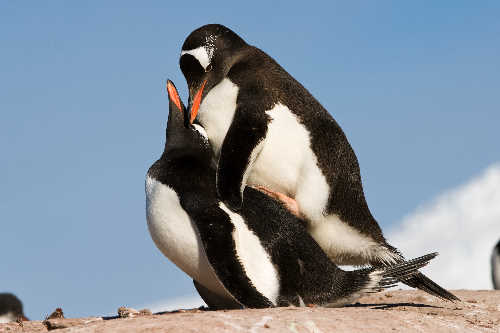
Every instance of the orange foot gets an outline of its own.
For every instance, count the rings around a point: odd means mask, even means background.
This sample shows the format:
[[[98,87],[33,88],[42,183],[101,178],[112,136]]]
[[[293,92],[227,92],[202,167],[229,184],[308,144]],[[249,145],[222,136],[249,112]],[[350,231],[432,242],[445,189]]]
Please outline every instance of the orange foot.
[[[299,207],[296,201],[292,198],[282,193],[271,190],[268,189],[262,186],[255,186],[256,189],[277,200],[281,202],[291,213],[300,218],[303,216],[300,212]]]

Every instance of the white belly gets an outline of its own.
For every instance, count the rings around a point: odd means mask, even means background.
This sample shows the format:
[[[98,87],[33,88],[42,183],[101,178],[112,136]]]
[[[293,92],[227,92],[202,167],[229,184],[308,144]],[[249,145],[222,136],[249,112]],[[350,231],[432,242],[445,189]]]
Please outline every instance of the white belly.
[[[223,297],[230,299],[234,299],[227,291],[217,277],[213,269],[209,263],[196,227],[180,204],[179,199],[175,191],[169,187],[148,176],[146,180],[146,211],[148,228],[152,238],[159,250],[169,259],[188,275],[213,292]]]
[[[248,185],[260,185],[286,194],[296,200],[302,213],[314,221],[321,219],[329,196],[329,187],[323,174],[317,164],[317,159],[310,146],[309,134],[305,127],[299,122],[294,114],[285,106],[278,103],[274,108],[266,112],[272,119],[270,123],[263,147],[254,164],[247,181]]]

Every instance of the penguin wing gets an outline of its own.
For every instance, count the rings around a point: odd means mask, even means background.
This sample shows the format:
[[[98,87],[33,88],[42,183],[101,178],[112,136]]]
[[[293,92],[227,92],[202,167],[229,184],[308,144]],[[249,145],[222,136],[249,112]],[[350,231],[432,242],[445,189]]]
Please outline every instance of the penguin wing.
[[[234,117],[222,144],[218,165],[217,174],[217,187],[219,198],[234,211],[239,211],[242,204],[242,195],[247,178],[254,162],[263,147],[264,140],[267,133],[267,129],[270,118],[263,110],[258,110],[256,104],[245,100],[238,95],[237,108],[235,112]],[[254,98],[258,99],[258,95]]]
[[[236,246],[233,234],[234,230],[234,226],[226,212],[216,205],[212,205],[198,213],[192,217],[196,224],[208,259],[216,274],[224,286],[233,296],[238,301],[246,307],[259,308],[272,307],[273,303],[258,291],[252,283],[246,273],[238,257]]]

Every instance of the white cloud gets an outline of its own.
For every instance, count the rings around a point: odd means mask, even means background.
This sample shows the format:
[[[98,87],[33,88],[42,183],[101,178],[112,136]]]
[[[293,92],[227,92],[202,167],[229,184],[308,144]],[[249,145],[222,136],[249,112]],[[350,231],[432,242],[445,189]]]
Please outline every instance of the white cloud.
[[[193,295],[188,295],[176,298],[173,298],[156,302],[151,304],[135,307],[135,309],[142,309],[146,308],[151,310],[154,313],[182,309],[188,309],[197,308],[205,304],[199,295]]]
[[[478,177],[473,179],[469,183],[448,191],[441,195],[429,204],[419,208],[403,220],[397,227],[387,234],[388,241],[402,251],[407,258],[414,257],[433,251],[437,251],[441,254],[423,270],[429,277],[447,289],[492,289],[490,259],[493,247],[500,238],[500,164],[494,164]]]

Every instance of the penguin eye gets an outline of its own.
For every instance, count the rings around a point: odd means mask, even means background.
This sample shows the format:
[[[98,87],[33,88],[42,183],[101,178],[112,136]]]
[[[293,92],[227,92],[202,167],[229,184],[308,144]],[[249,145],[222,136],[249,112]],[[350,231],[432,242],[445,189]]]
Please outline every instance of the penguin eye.
[[[203,75],[205,71],[199,62],[196,58],[189,54],[183,54],[180,60],[180,64],[181,70],[185,76],[186,80],[193,82],[198,82]]]
[[[208,65],[205,70],[205,72],[208,72],[212,70],[212,64],[211,63],[209,64]]]

